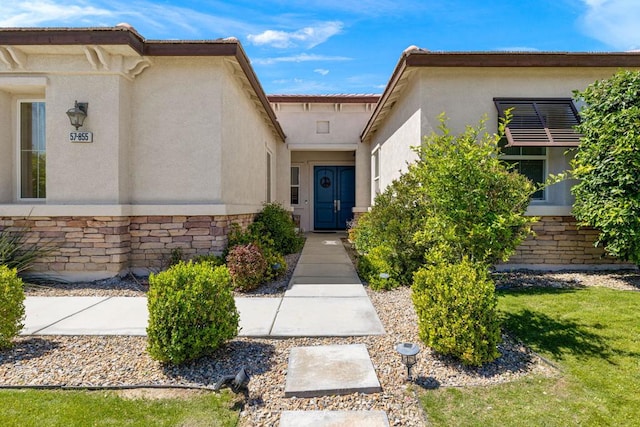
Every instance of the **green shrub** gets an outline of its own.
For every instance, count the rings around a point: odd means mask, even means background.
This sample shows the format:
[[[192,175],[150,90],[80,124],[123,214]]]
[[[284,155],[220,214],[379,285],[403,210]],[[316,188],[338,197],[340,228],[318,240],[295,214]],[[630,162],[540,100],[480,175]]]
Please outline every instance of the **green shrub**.
[[[481,264],[475,264],[464,258],[461,262],[454,264],[438,264],[419,270],[415,275],[412,290],[412,299],[417,313],[420,339],[428,346],[441,353],[459,358],[465,364],[478,366],[496,359],[500,355],[497,349],[501,336],[496,307],[497,303],[494,284],[489,277],[486,267]]]
[[[572,212],[581,225],[593,227],[599,231],[597,246],[602,246],[608,254],[640,265],[640,180],[640,70],[621,70],[610,78],[593,83],[582,92],[575,92],[576,97],[581,98],[585,105],[580,114],[582,120],[577,129],[583,136],[572,164],[574,177],[580,179],[572,188],[575,199]]]
[[[305,240],[295,231],[296,227],[290,212],[286,211],[279,203],[267,203],[256,217],[254,221],[249,227],[254,235],[261,235],[266,234],[273,242],[273,249],[282,254],[288,254],[295,253],[301,250]]]
[[[242,291],[246,291],[254,289],[265,279],[267,268],[267,263],[260,247],[252,243],[244,245],[235,245],[229,252],[226,259],[230,275],[235,289]]]
[[[366,254],[359,257],[357,265],[359,274],[369,285],[374,290],[389,290],[400,286],[399,278],[400,274],[394,269],[394,265],[388,261],[394,261],[393,250],[387,246],[377,246],[372,249]]]
[[[154,359],[175,364],[180,364],[212,353],[226,341],[236,336],[238,331],[239,319],[230,283],[230,274],[225,266],[212,267],[205,263],[196,264],[180,262],[167,270],[156,275],[151,274],[149,278],[148,307],[149,311],[149,324],[147,329],[148,341],[148,352]]]
[[[10,268],[14,268],[20,273],[30,268],[33,263],[39,258],[44,257],[51,253],[52,249],[42,246],[37,243],[27,243],[29,232],[27,228],[15,227],[0,229],[0,265],[4,265]]]
[[[225,261],[224,257],[213,254],[208,254],[204,255],[197,255],[191,260],[195,263],[205,263],[213,267],[222,266],[220,265],[225,265]]]
[[[23,327],[24,313],[25,315],[24,301],[25,297],[23,289],[23,282],[17,275],[17,270],[0,264],[0,349],[11,347],[11,342],[19,333]]]
[[[286,273],[287,269],[287,264],[285,259],[283,255],[273,249],[267,247],[262,249],[266,264],[265,280],[273,280],[282,277]]]

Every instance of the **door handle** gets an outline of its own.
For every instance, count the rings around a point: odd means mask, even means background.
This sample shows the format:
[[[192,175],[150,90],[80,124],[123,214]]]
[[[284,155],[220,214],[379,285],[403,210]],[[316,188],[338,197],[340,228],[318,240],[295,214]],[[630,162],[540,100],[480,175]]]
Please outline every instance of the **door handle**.
[[[334,199],[333,204],[334,212],[335,214],[338,210],[337,207],[337,203],[338,201]]]
[[[341,200],[337,200],[337,211],[335,212],[339,212],[341,209]]]

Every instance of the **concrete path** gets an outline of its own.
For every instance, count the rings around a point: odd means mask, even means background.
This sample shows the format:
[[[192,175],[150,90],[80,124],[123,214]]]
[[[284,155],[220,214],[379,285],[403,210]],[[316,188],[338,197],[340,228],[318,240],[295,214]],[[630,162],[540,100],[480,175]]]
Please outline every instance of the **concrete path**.
[[[384,329],[374,309],[340,240],[341,234],[309,234],[299,261],[284,297],[271,298],[263,297],[236,297],[236,305],[240,314],[240,336],[257,337],[359,336],[384,334]],[[145,335],[148,315],[146,297],[27,297],[25,302],[26,318],[22,335]]]
[[[340,240],[343,234],[309,234],[288,288],[283,297],[256,297],[235,299],[240,316],[240,336],[257,337],[301,337],[383,335],[385,331]],[[25,301],[26,317],[22,335],[146,335],[148,314],[146,297],[27,297]],[[381,388],[367,350],[363,344],[334,346],[298,347],[291,349],[285,391],[287,397],[318,396],[359,392],[364,393],[380,392]],[[390,424],[384,411],[283,411],[280,422],[281,427],[306,426],[377,426],[386,427]]]

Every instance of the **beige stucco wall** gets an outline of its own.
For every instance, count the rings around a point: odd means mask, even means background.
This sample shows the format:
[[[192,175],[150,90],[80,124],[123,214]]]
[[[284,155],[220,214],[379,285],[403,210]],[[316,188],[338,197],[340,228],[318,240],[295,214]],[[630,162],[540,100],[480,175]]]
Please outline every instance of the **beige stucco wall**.
[[[262,203],[267,202],[267,151],[271,153],[271,193],[272,201],[278,201],[283,202],[282,197],[278,197],[278,181],[283,179],[278,170],[279,155],[285,143],[276,139],[255,107],[248,95],[246,86],[241,85],[237,79],[229,75],[223,74],[221,80],[223,90],[220,104],[222,119],[221,129],[222,133],[222,156],[224,160],[221,166],[222,193],[224,202],[241,205],[246,205],[250,209],[259,210]]]
[[[165,204],[190,203],[222,203],[221,156],[222,91],[221,86],[222,58],[154,58],[154,64],[138,77],[134,83],[132,109],[136,118],[132,124],[131,155],[131,170],[132,178],[131,203]]]
[[[299,101],[272,103],[279,121],[287,136],[287,145],[291,160],[290,165],[279,170],[288,172],[290,166],[300,166],[300,203],[294,207],[294,214],[300,216],[302,231],[313,230],[313,165],[355,165],[356,181],[356,205],[353,211],[364,211],[369,207],[370,179],[369,163],[370,155],[367,145],[360,142],[360,134],[372,112],[374,104],[368,103],[311,102],[307,103]],[[318,122],[329,122],[329,133],[317,133]],[[290,177],[286,176],[285,197],[288,199],[290,192]]]
[[[409,148],[426,135],[431,134],[438,125],[438,116],[444,112],[448,118],[448,124],[453,133],[461,133],[467,125],[477,125],[481,118],[486,117],[487,132],[497,132],[497,113],[493,97],[573,97],[572,90],[581,90],[596,80],[609,77],[617,70],[609,68],[503,68],[425,67],[411,70],[408,83],[392,111],[374,135],[370,144],[371,150],[381,146],[381,189],[400,174],[397,169],[404,168],[406,161],[414,161],[415,155]],[[572,182],[565,182],[550,187],[547,192],[547,201],[533,201],[528,212],[533,215],[568,215],[573,199],[569,190]],[[565,154],[565,148],[549,148],[547,159],[548,173],[560,173],[568,168],[571,154]]]
[[[13,134],[12,129],[14,125],[12,119],[12,98],[10,94],[0,89],[0,130],[0,153],[2,153],[0,156],[0,203],[8,203],[12,201],[13,195],[13,167],[15,155],[14,143],[11,136]]]
[[[119,91],[119,75],[92,75],[79,77],[72,75],[50,75],[48,80],[46,104],[47,148],[47,203],[56,204],[108,204],[119,203],[120,196],[119,167],[119,129],[120,123],[118,119]],[[65,112],[73,106],[75,100],[88,103],[88,114],[81,131],[93,131],[94,143],[69,143],[69,132],[75,130],[70,124]]]
[[[412,80],[402,91],[399,98],[383,124],[373,136],[369,145],[371,156],[375,150],[379,150],[379,166],[380,170],[379,181],[379,188],[382,192],[392,181],[406,171],[406,164],[415,160],[416,156],[411,147],[419,144],[423,133],[421,127],[424,122],[422,115],[422,106],[423,90],[418,80]],[[370,188],[370,201],[372,205],[376,194],[373,173],[374,168],[372,156],[370,166],[372,173]]]

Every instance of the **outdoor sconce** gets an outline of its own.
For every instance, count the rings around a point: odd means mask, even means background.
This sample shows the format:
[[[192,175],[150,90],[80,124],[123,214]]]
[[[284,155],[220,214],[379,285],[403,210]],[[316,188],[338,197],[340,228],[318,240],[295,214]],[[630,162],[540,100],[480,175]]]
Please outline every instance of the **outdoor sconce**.
[[[401,343],[396,346],[396,351],[401,355],[402,363],[404,363],[407,368],[408,381],[412,381],[411,372],[411,367],[417,363],[417,355],[420,351],[418,345],[413,343]]]
[[[75,127],[77,132],[79,127],[83,126],[84,121],[87,116],[88,104],[87,102],[80,103],[76,100],[73,108],[69,109],[66,113],[69,118],[71,125]]]

